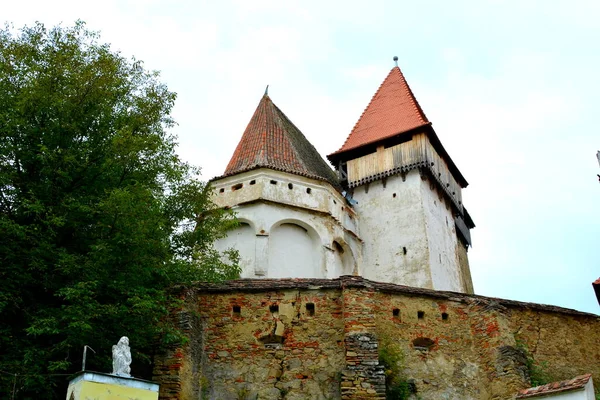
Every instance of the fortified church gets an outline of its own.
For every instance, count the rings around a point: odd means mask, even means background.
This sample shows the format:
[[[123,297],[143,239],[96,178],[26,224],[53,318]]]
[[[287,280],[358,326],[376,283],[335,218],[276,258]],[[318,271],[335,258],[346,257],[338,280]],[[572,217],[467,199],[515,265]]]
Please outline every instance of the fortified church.
[[[340,149],[327,157],[335,169],[335,173],[300,131],[265,93],[249,123],[222,177],[212,181],[216,191],[215,201],[218,206],[234,208],[242,226],[216,245],[221,249],[236,247],[240,252],[244,278],[336,278],[342,275],[357,275],[377,281],[440,290],[474,293],[467,256],[473,222],[463,204],[461,191],[468,183],[445,150],[432,125],[421,108],[400,69],[396,66],[388,74]]]
[[[594,400],[600,398],[600,392],[593,393],[593,378],[600,381],[600,316],[558,307],[474,295],[467,254],[474,224],[461,199],[467,181],[444,148],[434,129],[397,65],[387,75],[341,147],[327,157],[331,167],[265,92],[223,175],[211,181],[216,205],[234,209],[242,225],[215,244],[218,249],[235,248],[241,253],[242,279],[217,284],[199,283],[181,290],[182,307],[173,315],[189,339],[186,345],[155,357],[154,380],[160,384],[160,400],[190,399],[255,400],[403,399],[497,400],[529,398]],[[531,389],[542,377],[559,382]]]

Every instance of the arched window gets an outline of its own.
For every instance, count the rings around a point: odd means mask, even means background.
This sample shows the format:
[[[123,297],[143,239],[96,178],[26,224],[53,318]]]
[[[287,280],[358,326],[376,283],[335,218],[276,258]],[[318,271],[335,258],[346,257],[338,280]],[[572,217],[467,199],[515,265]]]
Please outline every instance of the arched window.
[[[322,278],[322,250],[316,232],[293,223],[283,223],[272,228],[269,237],[269,264],[268,277],[273,278],[297,277],[304,278]]]

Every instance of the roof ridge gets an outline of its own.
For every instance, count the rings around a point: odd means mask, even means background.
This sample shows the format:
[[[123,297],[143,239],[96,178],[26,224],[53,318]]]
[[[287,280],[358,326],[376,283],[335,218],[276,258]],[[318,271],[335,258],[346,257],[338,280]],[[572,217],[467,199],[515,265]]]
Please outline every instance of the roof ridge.
[[[260,144],[260,148],[263,149],[266,147],[267,139],[267,132],[263,132],[263,134],[259,136]],[[259,111],[259,116],[263,117],[265,121],[266,124],[267,122],[268,116],[264,107],[262,108],[260,107],[260,103],[259,101],[259,106],[256,111]],[[255,165],[259,165],[260,163],[259,159],[260,161],[261,154],[257,154],[255,157],[254,162],[255,160]],[[261,103],[263,99],[268,102],[272,102],[268,95],[268,94],[265,93],[261,99]],[[249,124],[249,126],[251,122],[250,120]]]
[[[351,131],[351,133],[355,130],[359,123],[362,119],[371,104],[375,98],[379,93],[385,82],[392,73],[394,70],[394,68],[400,68],[398,67],[393,67],[387,75],[385,79],[379,85],[377,90],[371,98],[369,102],[354,125]],[[341,150],[348,141],[350,139],[350,135],[349,134],[343,144],[338,151]]]
[[[409,97],[412,103],[415,110],[419,115],[421,118],[430,123],[430,122],[424,112],[412,90],[409,84],[401,70],[398,66],[397,66],[392,69],[392,71],[397,68],[405,84],[408,91]]]
[[[277,112],[277,116],[284,122],[289,124],[296,131],[304,136],[300,130],[279,108],[276,104],[272,103],[278,113]],[[299,156],[299,151],[297,147],[297,143],[294,143],[288,136],[287,139],[297,156]],[[301,157],[297,157],[297,161],[306,169],[308,169],[304,161]],[[308,144],[313,148],[316,153],[316,150],[312,144],[307,140]]]

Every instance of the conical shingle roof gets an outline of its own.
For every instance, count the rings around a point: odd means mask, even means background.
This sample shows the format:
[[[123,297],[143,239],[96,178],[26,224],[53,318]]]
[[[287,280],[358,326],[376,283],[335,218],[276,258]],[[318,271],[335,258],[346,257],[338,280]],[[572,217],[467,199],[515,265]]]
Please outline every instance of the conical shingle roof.
[[[423,126],[431,125],[417,101],[400,69],[396,66],[389,73],[371,100],[341,148],[329,156],[331,156],[388,138]]]
[[[314,147],[301,132],[272,101],[266,93],[262,98],[243,135],[225,171],[224,176],[229,176],[257,168],[263,167],[326,181],[338,188],[339,184],[336,174],[322,158]]]

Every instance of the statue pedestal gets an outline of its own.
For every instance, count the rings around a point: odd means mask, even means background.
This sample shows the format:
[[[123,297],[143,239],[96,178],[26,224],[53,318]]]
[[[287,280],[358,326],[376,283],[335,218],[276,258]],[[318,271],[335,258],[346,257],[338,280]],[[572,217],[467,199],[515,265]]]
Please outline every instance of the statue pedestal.
[[[102,400],[158,400],[159,385],[149,381],[128,377],[122,377],[104,373],[87,371],[82,371],[75,376],[69,383],[66,400],[83,400],[87,399]]]

